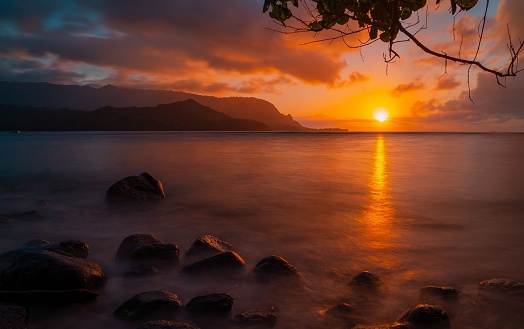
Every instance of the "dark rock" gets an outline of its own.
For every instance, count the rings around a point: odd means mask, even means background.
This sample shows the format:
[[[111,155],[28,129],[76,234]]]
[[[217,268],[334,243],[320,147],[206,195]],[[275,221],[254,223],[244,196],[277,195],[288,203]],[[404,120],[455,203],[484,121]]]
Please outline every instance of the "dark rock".
[[[228,315],[232,308],[234,300],[233,296],[223,293],[219,293],[217,294],[212,294],[201,296],[194,297],[186,306],[186,308],[191,314],[196,315]]]
[[[142,324],[138,327],[135,329],[199,329],[201,328],[192,323],[186,322],[179,322],[169,321],[160,320],[156,321],[152,321],[148,322]]]
[[[242,257],[235,252],[228,251],[214,256],[209,257],[186,266],[182,269],[181,273],[184,274],[218,276],[235,276],[244,273],[246,264]]]
[[[19,305],[11,304],[0,303],[0,328],[4,329],[27,329],[28,317],[29,316],[28,311],[25,307]]]
[[[10,219],[14,221],[22,220],[23,221],[43,221],[44,219],[40,214],[35,211],[28,211],[26,212],[17,213],[9,214],[5,215],[5,217]]]
[[[50,244],[50,242],[46,240],[42,239],[34,239],[29,241],[23,246],[28,247],[37,246],[41,245],[45,245]]]
[[[47,200],[39,200],[35,201],[36,206],[37,205],[46,206],[50,204],[51,203]]]
[[[166,316],[178,311],[182,308],[182,304],[177,295],[167,291],[162,291],[153,291],[141,293],[134,296],[125,302],[114,311],[114,315],[120,318],[131,320],[150,318],[153,316]]]
[[[110,202],[156,202],[165,199],[165,193],[161,182],[146,172],[142,172],[139,176],[128,176],[118,181],[111,186],[106,193],[106,199]]]
[[[179,248],[174,244],[160,244],[156,243],[154,244],[145,244],[138,247],[132,252],[131,257],[132,264],[145,267],[152,266],[162,269],[171,268],[176,268],[179,264]]]
[[[12,226],[13,221],[12,220],[12,219],[5,217],[0,217],[0,227],[8,227]]]
[[[117,251],[115,260],[120,261],[125,261],[130,260],[132,252],[138,247],[145,244],[154,244],[156,243],[163,244],[164,242],[156,237],[149,234],[133,234],[126,237],[121,243]]]
[[[354,329],[410,329],[407,325],[400,323],[394,323],[392,324],[370,325],[357,325],[353,327],[350,328]]]
[[[365,288],[374,289],[379,288],[383,283],[382,279],[378,276],[377,275],[367,271],[363,271],[351,279],[348,285],[355,287],[361,287]]]
[[[194,241],[190,248],[186,252],[184,255],[186,257],[206,257],[228,251],[233,251],[232,245],[214,236],[210,235],[203,235]]]
[[[272,255],[265,258],[258,262],[253,271],[254,275],[259,279],[266,280],[276,278],[298,278],[301,276],[293,265],[283,258],[279,256]]]
[[[61,249],[70,254],[78,258],[87,258],[89,254],[89,247],[85,242],[77,240],[67,240],[66,241],[62,241],[59,245]]]
[[[244,327],[274,327],[276,324],[276,318],[275,311],[273,307],[265,310],[255,310],[242,313],[236,315],[231,318],[228,322],[234,325]]]
[[[326,310],[324,314],[339,318],[343,318],[354,315],[355,311],[354,307],[351,305],[347,303],[344,303],[337,305]]]
[[[429,301],[439,299],[445,301],[458,301],[459,293],[457,289],[450,287],[429,286],[420,289],[419,298],[419,302],[424,301]]]
[[[445,311],[438,307],[432,305],[424,304],[420,304],[405,312],[397,321],[402,323],[403,322],[407,324],[409,328],[418,329],[446,329],[451,328],[449,318]]]
[[[524,283],[522,282],[502,278],[500,279],[493,279],[482,281],[479,285],[478,289],[479,297],[488,299],[493,297],[495,298],[504,296],[509,297],[515,297],[524,298]]]
[[[4,290],[60,290],[83,289],[95,289],[104,285],[107,279],[103,269],[97,264],[86,259],[76,257],[62,250],[59,246],[53,245],[44,245],[40,246],[28,247],[7,252],[0,255],[1,287]],[[47,248],[56,248],[56,250],[50,250]]]
[[[58,291],[48,290],[13,291],[0,291],[0,302],[15,302],[35,304],[64,303],[84,303],[93,302],[98,297],[99,293],[84,289],[76,289],[74,290],[62,290]]]
[[[161,272],[158,268],[154,267],[140,267],[138,268],[134,268],[130,271],[124,273],[123,276],[126,278],[136,278],[150,276],[157,275],[161,273]]]

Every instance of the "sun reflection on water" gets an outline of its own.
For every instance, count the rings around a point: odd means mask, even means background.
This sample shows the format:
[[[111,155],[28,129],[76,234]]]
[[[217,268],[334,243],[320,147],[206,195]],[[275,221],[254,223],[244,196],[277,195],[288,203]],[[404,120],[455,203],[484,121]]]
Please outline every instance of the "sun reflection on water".
[[[390,260],[385,255],[393,245],[392,239],[395,235],[392,227],[395,216],[395,211],[390,192],[390,183],[388,175],[388,155],[386,145],[386,141],[383,135],[377,135],[373,157],[373,171],[368,184],[369,190],[368,203],[364,212],[363,221],[367,245],[368,249],[373,252],[370,257],[382,264],[389,267]]]

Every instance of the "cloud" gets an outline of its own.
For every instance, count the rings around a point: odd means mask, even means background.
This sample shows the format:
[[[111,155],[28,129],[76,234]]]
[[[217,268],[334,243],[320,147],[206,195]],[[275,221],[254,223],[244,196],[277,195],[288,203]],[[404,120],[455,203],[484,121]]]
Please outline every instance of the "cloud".
[[[502,123],[514,120],[524,120],[524,112],[523,108],[524,100],[524,77],[519,77],[506,81],[507,88],[503,88],[498,85],[495,78],[490,73],[480,73],[477,78],[477,86],[471,90],[471,97],[474,103],[470,99],[467,91],[461,93],[459,97],[450,101],[442,102],[434,99],[424,102],[416,102],[411,109],[415,120],[425,122],[457,122],[466,123],[472,125]]]
[[[435,90],[452,90],[458,87],[462,86],[462,82],[456,80],[454,76],[450,76],[446,75],[437,80],[437,84],[434,89]]]
[[[371,77],[368,75],[363,74],[357,71],[354,71],[350,73],[348,78],[349,80],[349,84],[363,83],[371,80]]]
[[[144,76],[146,81],[156,76],[162,80],[174,79],[187,86],[193,80],[214,79],[216,85],[224,75],[280,75],[289,82],[295,79],[307,84],[321,84],[332,85],[340,80],[340,74],[347,64],[342,60],[343,53],[317,47],[297,47],[297,40],[263,29],[273,23],[268,16],[261,13],[261,3],[255,0],[229,0],[227,4],[212,0],[186,1],[159,0],[154,2],[121,0],[104,1],[90,0],[52,0],[29,5],[25,1],[8,0],[0,3],[0,55],[5,57],[15,52],[27,54],[26,59],[31,62],[30,57],[54,56],[57,62],[71,62],[99,67],[120,76]],[[236,89],[240,92],[261,89],[247,86],[245,82]]]
[[[423,82],[419,81],[414,81],[407,84],[400,84],[395,87],[391,92],[391,96],[394,97],[399,97],[403,94],[409,92],[420,90],[425,88],[425,84]]]

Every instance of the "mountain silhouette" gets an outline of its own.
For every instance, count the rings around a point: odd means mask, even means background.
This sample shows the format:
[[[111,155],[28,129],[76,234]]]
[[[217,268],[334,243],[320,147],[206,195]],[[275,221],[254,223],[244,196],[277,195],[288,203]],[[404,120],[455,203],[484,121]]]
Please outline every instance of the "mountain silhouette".
[[[300,131],[309,129],[302,126],[289,115],[284,115],[272,104],[264,100],[250,97],[216,97],[199,95],[176,91],[136,89],[109,85],[99,88],[87,86],[69,85],[62,85],[46,83],[0,82],[0,104],[26,107],[27,106],[40,108],[57,109],[65,108],[75,110],[90,111],[108,106],[113,107],[152,107],[162,104],[166,104],[190,99],[235,118],[254,120],[265,123],[270,130]]]
[[[194,100],[186,100],[169,104],[162,104],[155,107],[129,107],[125,108],[103,107],[93,111],[87,111],[64,109],[51,110],[46,108],[22,107],[7,105],[0,105],[0,131],[13,131],[17,130],[28,131],[265,131],[269,130],[266,124],[253,120],[237,119],[202,105]]]

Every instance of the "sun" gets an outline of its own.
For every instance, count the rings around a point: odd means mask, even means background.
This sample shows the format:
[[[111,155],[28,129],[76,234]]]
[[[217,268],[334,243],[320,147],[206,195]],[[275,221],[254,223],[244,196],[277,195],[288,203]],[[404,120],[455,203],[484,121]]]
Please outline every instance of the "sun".
[[[378,107],[380,108],[376,108],[373,113],[373,117],[378,121],[380,122],[384,122],[389,118],[389,114],[388,110],[382,107]]]

